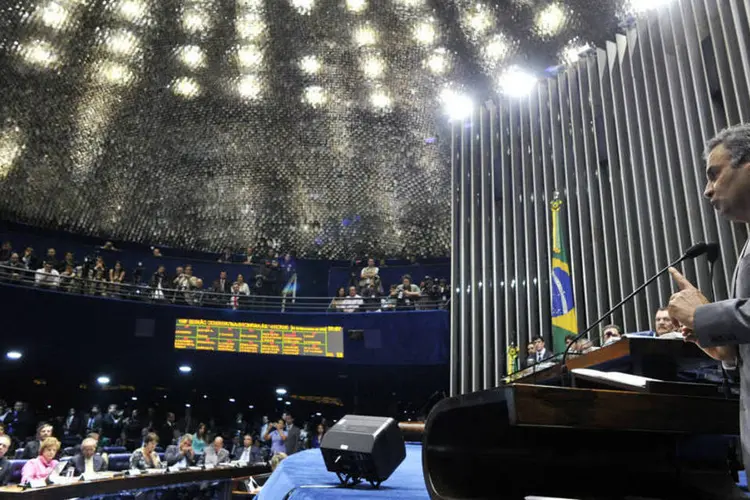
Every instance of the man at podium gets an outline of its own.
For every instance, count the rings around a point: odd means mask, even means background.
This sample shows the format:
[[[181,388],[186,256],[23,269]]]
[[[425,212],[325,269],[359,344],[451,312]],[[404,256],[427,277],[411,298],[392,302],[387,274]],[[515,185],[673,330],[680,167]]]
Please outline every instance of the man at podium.
[[[669,313],[675,322],[681,324],[685,340],[694,342],[710,356],[721,361],[725,367],[738,367],[741,379],[740,402],[740,425],[744,466],[750,478],[750,412],[742,410],[750,401],[750,304],[750,252],[746,241],[736,266],[730,292],[731,299],[710,303],[705,296],[674,268],[669,270],[680,291],[672,296],[668,307]],[[704,194],[718,213],[727,219],[742,223],[750,223],[750,125],[744,124],[723,130],[706,144],[706,171],[707,183]]]

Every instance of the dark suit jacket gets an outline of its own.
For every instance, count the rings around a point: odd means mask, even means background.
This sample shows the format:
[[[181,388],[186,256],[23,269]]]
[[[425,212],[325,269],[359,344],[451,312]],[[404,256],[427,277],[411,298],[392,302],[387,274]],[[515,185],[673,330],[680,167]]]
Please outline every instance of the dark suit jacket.
[[[73,466],[75,470],[75,474],[78,475],[85,473],[85,460],[82,454],[77,454],[69,461]],[[93,457],[93,464],[95,472],[106,471],[108,466],[106,462],[101,455],[95,454]]]
[[[62,428],[66,435],[76,435],[80,434],[81,430],[81,420],[79,416],[74,416],[69,427],[67,424],[68,418],[67,416],[63,419]]]
[[[12,473],[12,468],[10,462],[5,456],[0,459],[0,486],[7,485],[11,479]]]
[[[39,454],[40,444],[39,440],[28,441],[24,446],[24,449],[22,457],[24,459],[30,459],[37,458]]]
[[[168,446],[172,442],[174,438],[173,436],[174,430],[178,428],[176,422],[172,423],[171,427],[165,420],[158,433],[159,437],[159,443],[163,446]]]
[[[103,436],[109,438],[111,442],[119,438],[123,425],[123,419],[121,418],[115,422],[114,418],[111,414],[107,413],[103,418],[102,423],[102,432]]]
[[[740,425],[742,449],[745,468],[750,474],[750,408],[746,408],[750,403],[750,334],[750,241],[745,246],[735,269],[731,291],[731,299],[704,305],[695,310],[694,331],[702,347],[722,345],[737,345],[738,367],[741,379],[740,402]]]
[[[102,428],[102,418],[101,414],[97,414],[94,418],[93,425],[89,426],[89,421],[91,417],[89,413],[84,419],[83,424],[84,429],[87,434],[90,432],[101,432]]]
[[[293,425],[291,429],[287,429],[287,437],[284,442],[286,450],[286,454],[290,455],[297,452],[301,450],[301,436],[300,429],[297,425]]]
[[[180,452],[179,446],[175,445],[171,445],[166,448],[165,455],[165,461],[169,467],[170,466],[174,465],[183,459],[183,456]],[[197,463],[200,457],[194,453],[192,456],[186,455],[187,463],[188,466],[195,466]]]
[[[212,283],[211,291],[215,293],[223,293],[227,294],[231,293],[231,289],[232,283],[229,279],[225,279],[224,288],[221,287],[220,280],[218,279]]]

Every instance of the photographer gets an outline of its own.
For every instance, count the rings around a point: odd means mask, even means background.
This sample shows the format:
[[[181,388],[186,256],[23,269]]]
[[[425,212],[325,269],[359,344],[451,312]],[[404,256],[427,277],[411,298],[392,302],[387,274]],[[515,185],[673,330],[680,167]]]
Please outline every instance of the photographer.
[[[421,293],[420,288],[411,282],[411,276],[407,274],[402,277],[402,284],[397,286],[396,290],[391,293],[391,296],[396,298],[397,302],[397,308],[403,310],[411,310],[415,309],[415,305],[419,300]]]
[[[156,272],[153,273],[149,285],[151,289],[151,299],[161,301],[166,299],[164,291],[169,285],[169,279],[164,265],[159,265]]]
[[[381,304],[381,292],[380,294],[381,285],[379,276],[375,275],[374,277],[370,278],[369,282],[362,287],[360,294],[364,301],[362,309],[366,311],[376,311],[380,310]]]

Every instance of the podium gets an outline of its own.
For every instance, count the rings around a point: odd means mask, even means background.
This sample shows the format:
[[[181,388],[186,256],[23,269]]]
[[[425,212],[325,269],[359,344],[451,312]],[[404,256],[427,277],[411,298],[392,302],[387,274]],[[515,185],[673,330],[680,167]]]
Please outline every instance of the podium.
[[[556,365],[528,374],[520,373],[512,383],[493,389],[444,399],[433,408],[426,422],[423,443],[423,466],[426,485],[431,498],[442,500],[475,499],[521,499],[530,496],[603,499],[634,497],[705,500],[733,497],[737,490],[730,469],[732,444],[739,433],[739,402],[708,391],[699,396],[588,388],[572,388],[528,383],[533,380],[551,384],[559,383],[563,367]],[[588,367],[621,369],[625,367],[651,378],[658,372],[668,380],[691,363],[705,360],[703,353],[691,344],[640,338],[625,340],[567,361],[568,369]]]

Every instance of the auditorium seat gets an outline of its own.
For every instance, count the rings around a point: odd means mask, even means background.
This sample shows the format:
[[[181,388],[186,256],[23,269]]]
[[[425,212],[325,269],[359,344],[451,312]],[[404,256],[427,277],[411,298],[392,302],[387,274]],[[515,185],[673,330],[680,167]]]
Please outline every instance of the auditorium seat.
[[[23,459],[21,460],[9,460],[11,467],[11,477],[10,482],[16,484],[20,483],[22,472],[22,467],[26,464],[27,460]]]
[[[130,453],[116,453],[108,455],[108,469],[111,471],[126,471],[129,467]]]
[[[109,454],[124,453],[128,452],[126,448],[122,446],[104,446],[102,450],[103,452]]]
[[[14,459],[21,459],[23,455],[24,449],[25,448],[19,448],[17,449],[16,449],[14,457],[16,458]]]

